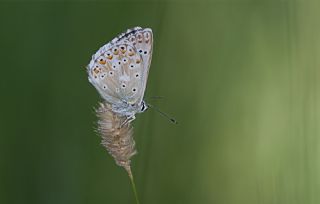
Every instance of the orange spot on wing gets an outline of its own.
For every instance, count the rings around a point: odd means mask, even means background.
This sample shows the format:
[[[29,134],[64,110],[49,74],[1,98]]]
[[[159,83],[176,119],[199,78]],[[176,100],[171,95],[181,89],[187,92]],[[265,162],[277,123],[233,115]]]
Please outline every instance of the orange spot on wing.
[[[96,75],[97,74],[101,71],[99,69],[95,68],[94,67],[93,71]]]
[[[106,60],[99,60],[99,63],[103,65],[106,64]]]

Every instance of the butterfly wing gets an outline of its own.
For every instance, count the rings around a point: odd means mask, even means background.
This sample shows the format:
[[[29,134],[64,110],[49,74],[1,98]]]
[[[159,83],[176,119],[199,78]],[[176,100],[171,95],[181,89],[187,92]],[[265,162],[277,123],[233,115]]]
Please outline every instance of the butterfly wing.
[[[136,27],[131,29],[115,38],[109,43],[100,48],[95,55],[93,55],[92,59],[87,69],[88,69],[89,80],[95,87],[104,99],[108,102],[115,105],[124,103],[133,104],[141,103],[145,91],[152,54],[152,45],[153,41],[152,30],[148,28],[144,29]]]

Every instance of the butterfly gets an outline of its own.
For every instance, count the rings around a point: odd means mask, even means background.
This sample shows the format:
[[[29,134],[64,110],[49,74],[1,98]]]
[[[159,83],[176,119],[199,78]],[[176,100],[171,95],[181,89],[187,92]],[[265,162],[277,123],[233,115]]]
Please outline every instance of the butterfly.
[[[144,112],[149,107],[143,99],[146,87],[148,75],[152,57],[153,41],[153,34],[151,29],[149,28],[134,27],[120,34],[108,43],[101,47],[93,56],[87,68],[89,82],[95,87],[101,96],[107,103],[111,105],[112,111],[127,118],[126,122],[133,121],[136,113]]]

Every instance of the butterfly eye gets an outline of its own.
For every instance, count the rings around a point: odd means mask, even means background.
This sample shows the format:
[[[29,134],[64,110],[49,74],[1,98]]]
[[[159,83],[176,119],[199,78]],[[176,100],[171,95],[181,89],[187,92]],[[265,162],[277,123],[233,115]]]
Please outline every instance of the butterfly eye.
[[[110,60],[114,57],[113,56],[111,52],[109,51],[105,53],[106,58]]]
[[[119,54],[119,50],[116,46],[114,49],[113,47],[113,53],[114,55],[118,55]]]
[[[114,72],[113,71],[109,71],[109,75],[112,76],[114,75]]]
[[[142,100],[141,107],[142,105],[141,110],[141,112],[144,112],[147,108],[147,107],[143,101]]]
[[[142,53],[144,51],[141,49],[140,48],[139,53]]]
[[[105,58],[101,56],[101,57],[98,58],[98,59],[99,64],[103,64],[102,65],[106,64],[106,62]]]
[[[124,53],[126,52],[126,47],[123,45],[121,45],[120,48],[121,52]]]
[[[145,56],[148,52],[146,51],[144,51]]]
[[[136,93],[137,89],[138,88],[133,88],[132,91],[134,93]]]
[[[107,87],[106,85],[103,85],[103,88],[104,90],[108,88]]]
[[[140,76],[139,73],[136,73],[135,76],[137,78],[141,77]]]
[[[122,83],[121,88],[124,88],[122,89],[126,88],[126,84],[124,83]]]
[[[140,44],[142,42],[143,38],[142,34],[140,33],[138,33],[137,36],[137,40]]]

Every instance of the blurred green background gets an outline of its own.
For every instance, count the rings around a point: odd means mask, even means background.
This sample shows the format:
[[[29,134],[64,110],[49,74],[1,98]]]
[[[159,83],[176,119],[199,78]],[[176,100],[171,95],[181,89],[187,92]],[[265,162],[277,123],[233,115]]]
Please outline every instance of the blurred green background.
[[[191,1],[129,1],[98,1],[66,2],[38,1],[30,2],[20,1],[0,2],[0,44],[1,66],[0,95],[0,204],[102,204],[111,203],[124,204],[135,203],[127,173],[117,165],[100,144],[100,139],[94,132],[96,118],[93,109],[101,99],[96,91],[88,82],[85,68],[94,52],[120,32],[137,25],[153,28],[155,38],[154,53],[146,96],[165,96],[165,99],[152,102],[178,119],[180,125],[173,125],[153,110],[137,116],[135,123],[135,138],[139,154],[133,158],[133,169],[141,204],[320,204],[320,151],[319,147],[320,87],[320,26],[320,1],[241,0]]]

